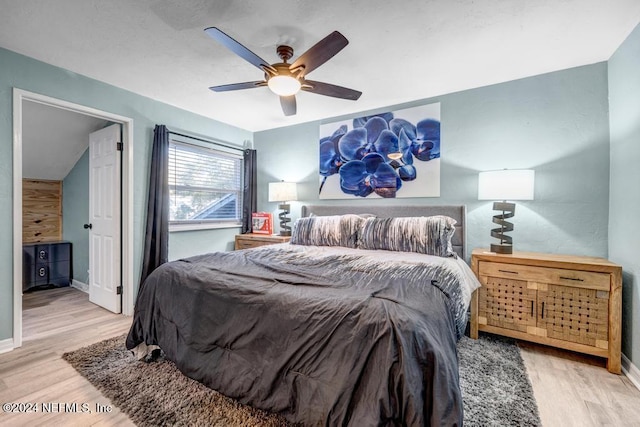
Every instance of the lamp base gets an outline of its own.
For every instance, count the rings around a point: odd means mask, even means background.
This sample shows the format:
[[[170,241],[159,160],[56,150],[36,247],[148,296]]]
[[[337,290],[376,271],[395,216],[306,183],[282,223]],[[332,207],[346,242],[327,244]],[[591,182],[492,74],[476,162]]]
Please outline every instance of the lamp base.
[[[495,253],[504,254],[512,254],[513,250],[513,249],[512,245],[502,244],[491,244],[490,247],[490,251]]]
[[[290,204],[278,204],[278,208],[282,210],[278,216],[280,220],[280,229],[279,236],[291,236],[291,228],[288,224],[292,220],[287,216],[290,212]]]
[[[500,240],[500,244],[491,244],[491,252],[503,254],[511,254],[513,250],[512,247],[512,237],[504,233],[514,230],[514,228],[512,223],[506,220],[513,217],[515,212],[515,204],[506,202],[494,202],[493,209],[502,212],[501,214],[493,216],[493,222],[501,227],[495,228],[491,230],[491,236]]]

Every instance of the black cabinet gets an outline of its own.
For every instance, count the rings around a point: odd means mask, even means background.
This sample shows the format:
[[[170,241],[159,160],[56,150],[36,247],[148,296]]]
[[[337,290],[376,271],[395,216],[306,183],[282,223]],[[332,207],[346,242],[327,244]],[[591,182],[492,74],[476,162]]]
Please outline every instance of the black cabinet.
[[[44,242],[28,244],[23,244],[23,292],[33,288],[46,285],[51,285],[61,287],[70,285],[72,277],[72,246],[71,242],[63,241],[57,242]]]

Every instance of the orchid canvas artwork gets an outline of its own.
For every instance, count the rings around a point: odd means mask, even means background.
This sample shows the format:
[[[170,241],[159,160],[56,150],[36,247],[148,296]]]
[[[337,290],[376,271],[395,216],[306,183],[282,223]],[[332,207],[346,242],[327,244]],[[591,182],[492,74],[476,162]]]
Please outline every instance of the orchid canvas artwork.
[[[440,196],[440,103],[427,105],[320,125],[319,150],[319,199],[438,197]]]

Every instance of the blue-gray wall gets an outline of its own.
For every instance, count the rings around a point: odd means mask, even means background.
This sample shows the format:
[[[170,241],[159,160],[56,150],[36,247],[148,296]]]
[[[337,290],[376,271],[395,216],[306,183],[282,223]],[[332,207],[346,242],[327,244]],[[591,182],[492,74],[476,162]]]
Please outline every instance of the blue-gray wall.
[[[12,337],[13,325],[12,240],[7,236],[12,236],[12,217],[13,213],[12,196],[12,91],[14,87],[128,117],[134,120],[134,139],[132,148],[134,160],[133,168],[134,206],[134,279],[139,278],[146,209],[149,163],[154,124],[165,124],[171,129],[209,136],[242,146],[244,141],[251,141],[253,136],[251,132],[227,125],[133,93],[18,54],[4,49],[0,49],[0,237],[0,290],[0,341]],[[210,250],[226,250],[229,246],[232,234],[227,230],[207,232],[207,240]],[[173,233],[171,239],[176,246],[189,248],[188,239],[200,240],[197,233]]]
[[[299,201],[292,205],[292,217],[299,216],[301,203],[424,204],[466,204],[468,213],[468,239],[467,258],[474,247],[486,247],[493,241],[488,234],[491,228],[492,202],[477,200],[477,175],[480,170],[532,168],[536,171],[535,201],[517,203],[513,237],[516,250],[598,256],[607,257],[607,238],[609,191],[609,137],[606,62],[447,95],[395,107],[402,108],[435,102],[441,102],[442,141],[441,162],[441,197],[436,198],[318,201],[318,122],[256,133],[253,140],[259,159],[259,209],[277,212],[276,204],[266,202],[267,182],[284,179],[300,182]]]
[[[611,152],[609,244],[609,255],[611,260],[623,266],[623,308],[622,351],[636,366],[640,366],[640,196],[638,189],[640,181],[640,27],[639,25],[618,49],[608,63],[610,112]]]
[[[62,208],[63,218],[62,222],[63,230],[63,239],[72,242],[72,265],[73,279],[88,285],[89,253],[89,235],[88,230],[84,229],[83,225],[89,222],[89,150],[88,148],[63,180]]]
[[[191,231],[170,232],[169,245],[169,260],[174,260],[200,254],[219,251],[228,251],[233,250],[235,235],[240,233],[242,229],[238,228],[227,228]]]

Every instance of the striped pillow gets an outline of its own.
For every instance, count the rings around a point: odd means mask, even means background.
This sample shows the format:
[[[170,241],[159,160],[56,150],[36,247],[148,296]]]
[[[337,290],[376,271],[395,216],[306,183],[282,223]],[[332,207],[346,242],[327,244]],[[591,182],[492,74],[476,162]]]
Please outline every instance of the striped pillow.
[[[366,219],[362,224],[361,230],[358,236],[358,247],[362,249],[378,249],[394,251],[414,252],[445,257],[456,256],[452,248],[451,239],[455,231],[456,220],[450,217],[437,215],[439,216],[421,217],[373,218]]]
[[[300,245],[329,246],[340,246],[352,248],[357,248],[357,235],[365,218],[354,214],[349,214],[345,215],[325,216],[314,216],[297,219],[293,227],[290,243]]]

